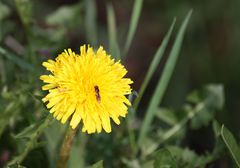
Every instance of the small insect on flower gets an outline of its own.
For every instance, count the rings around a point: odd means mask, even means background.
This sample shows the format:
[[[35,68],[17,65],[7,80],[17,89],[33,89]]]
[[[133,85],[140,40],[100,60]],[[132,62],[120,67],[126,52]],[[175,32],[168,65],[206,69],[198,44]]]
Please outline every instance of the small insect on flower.
[[[96,97],[97,101],[100,102],[101,100],[101,99],[98,86],[94,86]]]
[[[78,126],[81,120],[83,124],[82,131],[89,133],[101,132],[103,128],[107,133],[111,132],[110,118],[117,124],[120,124],[119,117],[126,117],[128,106],[131,106],[131,102],[125,97],[131,93],[131,89],[130,85],[134,82],[128,78],[124,78],[127,72],[123,65],[119,62],[121,61],[115,62],[101,46],[95,53],[92,47],[80,46],[80,54],[76,54],[69,49],[60,54],[55,60],[48,60],[47,62],[43,62],[43,66],[51,73],[48,75],[43,75],[39,78],[46,84],[42,88],[43,90],[47,90],[48,94],[42,99],[46,106],[56,119],[64,123],[70,118],[70,126],[74,129]]]

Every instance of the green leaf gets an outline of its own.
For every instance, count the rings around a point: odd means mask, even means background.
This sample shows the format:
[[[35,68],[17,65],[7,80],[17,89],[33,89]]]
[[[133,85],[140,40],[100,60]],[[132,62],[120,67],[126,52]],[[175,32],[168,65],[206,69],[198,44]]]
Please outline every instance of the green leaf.
[[[21,131],[21,132],[14,136],[15,139],[27,138],[31,138],[33,135],[34,134],[38,131],[39,126],[41,126],[44,122],[44,120],[40,120],[42,121],[37,122],[33,124],[32,124]]]
[[[163,108],[159,108],[157,112],[156,113],[156,117],[163,121],[169,125],[171,126],[175,125],[178,121],[178,120],[175,114],[174,115],[174,111],[169,109]]]
[[[192,165],[192,167],[196,167],[197,165],[200,166],[196,163],[199,156],[194,152],[191,150],[187,148],[183,148],[176,146],[168,146],[167,148],[173,155],[176,160],[179,167],[190,168]]]
[[[46,23],[50,25],[58,25],[66,27],[67,26],[75,25],[76,23],[76,21],[78,18],[78,21],[77,22],[81,22],[81,20],[79,20],[80,17],[78,16],[81,16],[81,11],[82,7],[80,3],[77,3],[77,4],[65,6],[60,7],[55,11],[46,17]]]
[[[154,168],[175,168],[177,167],[175,159],[173,157],[169,151],[170,150],[164,149],[160,149],[162,150],[157,151],[155,155],[154,164]]]
[[[16,101],[12,101],[7,104],[4,108],[4,109],[0,114],[0,138],[4,130],[9,123],[10,119],[16,116],[17,116],[17,115],[20,111],[20,107],[21,103],[20,100],[14,100]]]
[[[201,112],[198,113],[196,117],[194,117],[191,121],[191,128],[194,129],[198,129],[203,126],[207,126],[214,117],[216,111],[222,109],[222,108],[224,104],[224,90],[222,85],[214,84],[210,84],[212,85],[208,85],[201,90],[199,91],[195,91],[188,96],[188,100],[191,102],[195,103],[200,106],[204,106],[201,108]]]
[[[191,150],[188,148],[182,148],[178,146],[168,146],[166,147],[172,154],[176,160],[178,167],[191,168],[204,168],[212,162],[219,158],[220,157],[220,153],[223,151],[221,147],[221,144],[217,143],[220,141],[217,141],[215,145],[214,149],[211,153],[207,153],[203,155],[199,155],[192,150]]]
[[[117,40],[117,33],[116,22],[115,15],[113,7],[111,3],[110,3],[108,4],[107,5],[107,13],[108,29],[109,46],[109,47],[111,55],[117,60],[120,60],[121,58],[120,52]]]
[[[210,94],[211,95],[213,95],[207,99],[206,102],[210,108],[213,108],[218,109],[218,110],[223,108],[224,104],[224,89],[223,85],[219,84],[211,84],[206,87],[206,92]]]
[[[124,49],[124,56],[126,56],[126,54],[127,54],[133,39],[133,37],[135,33],[139,19],[142,8],[143,2],[143,0],[135,0],[133,8],[133,10],[132,14],[129,28],[127,36],[126,43]]]
[[[11,11],[10,11],[9,7],[1,2],[0,3],[0,21],[4,19],[9,16]]]
[[[136,168],[134,167],[139,168],[140,166],[140,164],[138,159],[129,159],[128,157],[128,159],[124,157],[122,158],[121,159],[125,166],[123,167]],[[152,165],[148,167],[147,168],[153,168],[153,162]],[[140,168],[145,168],[147,167],[145,167],[142,165],[141,164],[142,167]]]
[[[47,126],[51,123],[52,119],[52,117],[50,113],[44,120],[44,122],[40,122],[42,123],[38,125],[38,127],[33,130],[32,128],[27,128],[27,132],[26,129],[25,129],[20,137],[29,137],[29,140],[27,142],[25,147],[23,151],[22,151],[9,162],[8,165],[16,164],[17,163],[21,164],[25,158],[31,150],[39,146],[39,145],[43,143],[39,143],[37,141],[39,137],[43,132]]]
[[[187,100],[192,103],[198,103],[202,101],[204,101],[210,108],[221,109],[224,105],[224,89],[223,85],[219,84],[209,84],[201,90],[199,91],[194,91],[188,95]]]
[[[158,135],[161,141],[161,144],[165,142],[167,140],[176,135],[181,131],[183,131],[185,127],[186,129],[186,125],[190,120],[191,128],[194,129],[199,128],[208,124],[214,118],[214,114],[217,109],[223,106],[223,102],[221,103],[217,100],[221,100],[223,95],[223,89],[219,89],[219,85],[208,85],[203,89],[199,91],[194,91],[193,93],[199,102],[195,102],[197,103],[193,105],[186,104],[183,108],[179,114],[181,114],[180,119],[174,112],[165,110],[159,111],[157,111],[156,116],[163,121],[169,125],[172,126],[171,128],[159,131],[159,135]],[[220,133],[217,133],[218,126],[216,122],[214,120],[213,125],[215,135],[216,135]],[[217,92],[220,97],[216,96],[215,92],[208,91],[210,87],[211,89],[209,90],[218,90],[216,89],[212,89],[215,87],[214,86],[220,90]],[[192,95],[192,93],[189,94]],[[211,101],[214,100],[216,101]]]
[[[237,143],[237,142],[232,134],[228,129],[223,126],[225,125],[222,125],[221,134],[222,137],[224,142],[226,145],[228,149],[236,164],[239,168],[240,168],[240,149]]]
[[[147,160],[147,161],[141,164],[141,168],[154,168],[154,160]]]
[[[134,109],[137,109],[138,106],[145,91],[149,82],[153,75],[156,69],[159,64],[164,53],[170,38],[176,21],[176,19],[174,19],[171,26],[168,31],[157,51],[154,56],[149,68],[148,69],[148,70],[141,86],[138,96],[135,100],[133,106]]]
[[[142,154],[140,155],[144,156],[147,156],[154,152],[158,147],[159,146],[159,142],[154,140],[155,139],[152,139],[148,137],[144,139],[144,142],[142,146],[141,145],[141,150]]]
[[[192,103],[197,103],[201,101],[202,101],[202,99],[199,95],[199,92],[197,91],[193,91],[187,96],[187,100]]]
[[[96,1],[94,0],[85,0],[85,7],[86,11],[85,18],[85,28],[87,41],[94,47],[96,47],[98,43],[97,38],[97,24],[96,7]]]
[[[49,160],[51,166],[49,167],[53,168],[56,167],[56,161],[58,157],[59,153],[59,149],[58,149],[64,138],[64,134],[66,130],[66,126],[68,125],[63,125],[59,122],[57,120],[53,120],[52,124],[50,125],[45,129],[44,130],[44,135],[46,139],[46,142],[45,149],[47,152],[47,153]]]
[[[152,121],[154,117],[157,110],[158,106],[161,101],[171,77],[177,60],[183,40],[183,39],[187,25],[193,11],[189,11],[184,21],[181,26],[174,43],[170,53],[169,57],[163,70],[163,72],[161,78],[160,78],[151,100],[146,112],[146,117],[145,115],[144,119],[140,132],[138,142],[139,146],[141,146],[144,139],[150,127]]]
[[[16,7],[19,15],[23,24],[26,26],[28,26],[32,21],[32,1],[30,0],[14,0],[15,4]]]
[[[9,168],[27,168],[23,166],[18,164],[17,162],[16,164],[13,164],[6,167]]]
[[[103,160],[101,160],[97,162],[91,166],[89,167],[92,168],[104,168],[103,165]]]
[[[194,129],[198,129],[202,127],[203,126],[207,126],[212,119],[214,118],[215,110],[211,110],[207,109],[207,108],[203,103],[204,107],[201,110],[197,115],[197,116],[192,119],[191,122],[191,128]]]
[[[218,137],[221,135],[221,127],[219,123],[218,124],[217,120],[214,119],[212,125],[215,137],[217,138]]]

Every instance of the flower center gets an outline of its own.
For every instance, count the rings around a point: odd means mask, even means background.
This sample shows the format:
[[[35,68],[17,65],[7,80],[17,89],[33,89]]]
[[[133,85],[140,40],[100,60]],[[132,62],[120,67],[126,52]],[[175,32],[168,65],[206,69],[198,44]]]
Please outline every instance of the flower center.
[[[96,99],[100,104],[101,99],[100,95],[99,91],[100,93],[99,88],[96,84],[94,87]]]

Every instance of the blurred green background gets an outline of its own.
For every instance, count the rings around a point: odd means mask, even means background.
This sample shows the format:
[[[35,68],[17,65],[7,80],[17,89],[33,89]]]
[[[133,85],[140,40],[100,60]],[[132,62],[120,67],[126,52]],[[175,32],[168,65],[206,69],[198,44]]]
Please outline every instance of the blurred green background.
[[[238,139],[240,129],[239,125],[240,93],[240,79],[239,75],[240,71],[240,40],[240,1],[234,0],[204,0],[200,1],[194,0],[145,0],[143,6],[138,26],[132,44],[128,53],[124,56],[123,63],[129,71],[128,76],[134,80],[133,89],[137,91],[139,88],[155,52],[169,28],[174,17],[178,18],[176,27],[179,27],[187,12],[193,8],[193,14],[188,26],[178,62],[169,86],[161,106],[172,108],[179,108],[184,104],[187,94],[191,91],[200,88],[209,83],[218,83],[224,85],[225,99],[225,105],[223,110],[217,113],[216,118],[234,132]],[[96,4],[91,0],[80,1],[74,0],[38,0],[33,1],[23,0],[0,0],[0,52],[3,57],[0,56],[1,91],[14,99],[14,94],[21,94],[27,90],[29,92],[39,92],[34,89],[40,88],[38,77],[43,71],[32,71],[33,66],[41,68],[40,62],[50,58],[54,58],[65,48],[72,48],[77,53],[81,44],[90,44],[96,47],[103,45],[109,52],[107,21],[107,4],[112,3],[115,12],[117,29],[118,41],[121,49],[125,44],[126,37],[134,1],[124,0],[119,1],[109,0],[96,0]],[[209,125],[194,132],[189,132],[185,143],[198,152],[202,153],[207,149],[212,147],[212,139],[209,132]],[[141,103],[137,114],[140,118],[144,116],[144,112],[147,106],[162,70],[168,51],[167,51],[164,61],[161,63],[149,85]],[[2,165],[9,159],[9,153],[6,153],[7,146],[12,147],[11,142],[5,143],[9,139],[5,130],[6,139],[2,138],[1,141],[0,161]],[[32,105],[37,106],[41,106],[38,104],[32,104],[30,100],[25,108],[28,122],[34,120],[30,114]],[[28,124],[21,120],[22,122],[20,127],[14,129],[17,133]],[[0,110],[5,109],[6,102],[2,99],[0,103]],[[9,59],[14,59],[15,65],[5,60]],[[18,71],[19,66],[25,72],[30,72],[25,74]],[[26,60],[26,62],[17,59],[16,55]],[[22,98],[24,103],[30,96]],[[21,84],[22,80],[26,82],[26,86]],[[33,65],[25,63],[30,61]],[[14,93],[7,92],[11,89]],[[173,40],[172,38],[169,43],[172,44]],[[41,115],[40,111],[35,115]]]

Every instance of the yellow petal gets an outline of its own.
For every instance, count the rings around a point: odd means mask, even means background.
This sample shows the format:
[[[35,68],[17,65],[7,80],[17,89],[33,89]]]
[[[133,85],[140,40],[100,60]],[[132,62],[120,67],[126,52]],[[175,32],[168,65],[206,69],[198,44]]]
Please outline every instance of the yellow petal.
[[[63,123],[65,123],[71,114],[72,116],[72,113],[74,113],[76,107],[76,103],[72,103],[68,109],[68,110],[64,115],[61,121]]]
[[[73,129],[75,129],[80,122],[81,120],[81,111],[82,109],[81,108],[77,108],[71,120],[70,124]]]

